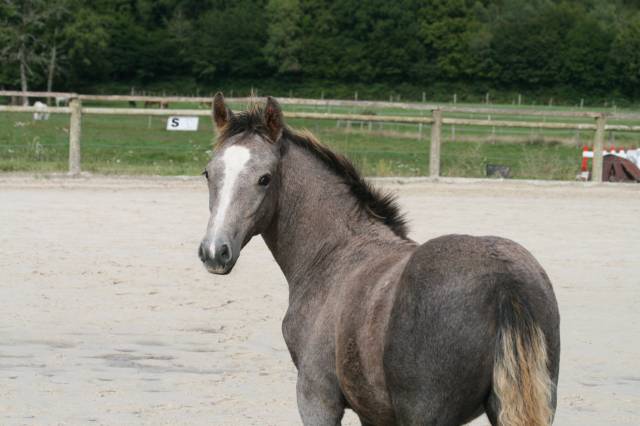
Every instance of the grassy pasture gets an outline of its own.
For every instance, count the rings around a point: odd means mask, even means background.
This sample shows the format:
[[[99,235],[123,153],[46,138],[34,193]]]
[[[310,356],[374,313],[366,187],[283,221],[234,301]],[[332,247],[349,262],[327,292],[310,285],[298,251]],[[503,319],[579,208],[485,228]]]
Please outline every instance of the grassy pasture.
[[[167,132],[165,117],[84,115],[82,129],[82,169],[90,172],[128,174],[192,175],[200,173],[210,155],[214,137],[211,121],[201,116],[199,132]],[[444,126],[441,173],[445,176],[482,177],[487,163],[511,166],[513,177],[525,179],[574,179],[579,169],[582,145],[592,143],[593,132],[566,130],[513,129],[471,126]],[[428,174],[428,160],[430,127],[411,124],[352,122],[321,120],[292,119],[288,122],[293,128],[308,128],[321,140],[350,157],[366,175],[385,176],[420,176]],[[66,171],[68,158],[68,115],[53,113],[48,121],[33,121],[30,113],[1,113],[0,118],[0,171]],[[426,111],[394,109],[365,110],[361,108],[298,106],[284,108],[288,111],[294,111],[422,116]],[[491,120],[586,122],[590,120],[554,116],[554,112],[566,108],[544,107],[550,114],[544,117],[491,115]],[[609,143],[618,146],[639,146],[640,134],[613,132],[607,135]],[[127,103],[85,102],[85,106],[129,107]],[[487,119],[487,114],[447,114],[448,117]],[[170,108],[199,108],[197,104],[172,104]],[[231,105],[235,109],[241,109],[245,105]]]

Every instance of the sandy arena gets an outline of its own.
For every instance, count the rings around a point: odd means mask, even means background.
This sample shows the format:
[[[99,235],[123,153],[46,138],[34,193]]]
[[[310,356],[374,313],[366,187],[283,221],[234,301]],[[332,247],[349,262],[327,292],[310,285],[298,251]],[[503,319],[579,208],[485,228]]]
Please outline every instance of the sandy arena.
[[[203,269],[195,253],[208,219],[206,187],[202,180],[98,178],[67,179],[0,176],[0,425],[139,425],[300,425],[295,402],[295,370],[281,336],[280,323],[287,306],[287,284],[259,236],[246,247],[230,276],[212,276]],[[411,222],[411,238],[422,242],[445,233],[496,234],[520,242],[535,255],[548,272],[555,287],[561,311],[562,347],[557,425],[640,425],[640,185],[535,184],[520,182],[463,182],[386,184],[397,192]],[[352,413],[346,414],[343,425],[359,424]],[[473,425],[486,425],[486,419],[479,419]]]

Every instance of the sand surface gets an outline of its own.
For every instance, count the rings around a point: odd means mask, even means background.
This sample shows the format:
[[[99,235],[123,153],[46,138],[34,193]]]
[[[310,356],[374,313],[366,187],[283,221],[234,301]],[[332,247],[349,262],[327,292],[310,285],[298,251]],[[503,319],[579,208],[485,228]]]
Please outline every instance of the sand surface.
[[[287,303],[287,284],[259,236],[247,246],[230,276],[210,276],[200,264],[195,252],[208,218],[206,187],[201,180],[89,178],[71,180],[0,176],[0,424],[213,425],[300,425],[295,402],[295,370],[281,336],[280,325]],[[397,192],[411,222],[411,237],[421,242],[446,233],[495,234],[514,239],[529,249],[546,268],[555,286],[562,318],[562,357],[556,425],[640,425],[640,185],[534,185],[525,183],[460,181],[455,183],[387,184]],[[343,424],[358,424],[353,413],[346,414]],[[474,425],[487,424],[481,418]]]

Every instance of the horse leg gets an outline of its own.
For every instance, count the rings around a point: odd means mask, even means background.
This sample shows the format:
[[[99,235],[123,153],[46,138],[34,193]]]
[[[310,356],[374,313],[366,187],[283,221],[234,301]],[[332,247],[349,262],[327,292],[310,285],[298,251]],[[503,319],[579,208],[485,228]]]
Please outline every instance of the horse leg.
[[[361,418],[360,417],[361,426],[375,426],[373,425],[375,424],[369,423],[365,420],[364,420]]]
[[[299,373],[297,383],[297,399],[298,409],[304,425],[325,426],[337,426],[341,424],[341,420],[344,414],[345,404],[344,398],[337,383],[332,383],[332,380],[328,378],[319,378],[304,374],[301,369]]]
[[[499,402],[497,396],[492,392],[491,392],[485,403],[485,413],[490,422],[492,426],[498,426]]]

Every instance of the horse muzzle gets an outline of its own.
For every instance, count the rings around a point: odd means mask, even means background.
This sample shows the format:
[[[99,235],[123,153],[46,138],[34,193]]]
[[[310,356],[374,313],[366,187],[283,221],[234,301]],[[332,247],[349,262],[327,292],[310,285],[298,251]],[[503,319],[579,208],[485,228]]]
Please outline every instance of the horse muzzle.
[[[228,241],[218,239],[213,243],[207,239],[204,239],[201,243],[198,249],[198,255],[208,272],[223,275],[228,274],[233,268],[237,259],[237,253],[234,253],[233,244]]]

